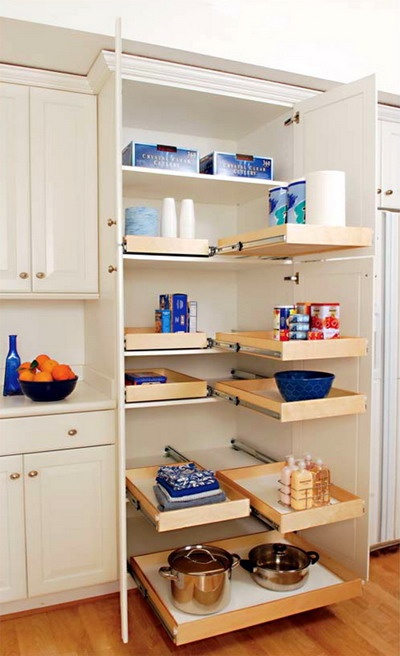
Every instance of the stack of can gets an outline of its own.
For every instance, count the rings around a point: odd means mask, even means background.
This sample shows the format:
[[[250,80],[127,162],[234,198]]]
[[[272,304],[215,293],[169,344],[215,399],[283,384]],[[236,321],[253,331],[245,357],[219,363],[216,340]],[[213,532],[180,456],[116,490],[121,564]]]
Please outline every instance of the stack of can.
[[[278,305],[273,308],[273,338],[278,341],[327,339],[338,338],[340,335],[340,303],[316,303],[300,302],[293,305]]]

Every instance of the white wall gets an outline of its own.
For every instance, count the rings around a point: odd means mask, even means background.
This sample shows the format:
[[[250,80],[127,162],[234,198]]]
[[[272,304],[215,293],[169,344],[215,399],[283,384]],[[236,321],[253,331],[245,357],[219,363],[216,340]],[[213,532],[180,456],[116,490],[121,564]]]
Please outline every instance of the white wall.
[[[124,38],[175,48],[340,82],[347,82],[377,72],[379,90],[396,94],[400,94],[400,0],[290,0],[145,0],[2,0],[1,13],[5,17],[55,25],[80,30],[112,35],[116,16],[122,16]]]

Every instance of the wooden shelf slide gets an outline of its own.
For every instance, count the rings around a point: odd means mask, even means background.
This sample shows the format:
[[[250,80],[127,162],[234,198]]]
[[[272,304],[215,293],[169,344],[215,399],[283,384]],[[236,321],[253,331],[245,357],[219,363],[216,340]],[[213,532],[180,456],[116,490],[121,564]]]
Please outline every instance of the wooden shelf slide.
[[[363,582],[351,572],[320,552],[320,560],[310,567],[309,577],[302,588],[288,592],[274,592],[257,585],[251,575],[239,566],[232,571],[231,588],[231,600],[226,608],[213,615],[191,615],[175,609],[170,596],[170,582],[162,578],[158,573],[159,567],[167,565],[169,551],[132,557],[130,561],[134,575],[145,591],[151,605],[156,611],[171,638],[177,646],[236,630],[339,602],[361,595]],[[294,535],[287,541],[278,531],[270,531],[236,538],[226,539],[210,543],[237,554],[242,558],[246,558],[250,549],[258,545],[273,542],[288,542],[305,550],[310,550],[314,547]]]
[[[149,327],[137,328],[128,327],[124,329],[125,350],[132,350],[136,351],[145,350],[191,349],[197,348],[200,349],[205,349],[208,345],[206,333],[202,332],[190,333],[179,332],[175,333],[158,333],[154,332],[154,328]]]
[[[195,526],[241,518],[250,516],[250,504],[249,499],[234,487],[224,481],[220,480],[220,486],[225,492],[227,500],[223,502],[185,509],[166,511],[160,511],[153,489],[157,472],[159,466],[130,469],[126,471],[126,484],[127,488],[134,498],[140,504],[140,508],[155,526],[158,532],[162,532]]]
[[[353,248],[368,247],[372,242],[372,232],[369,228],[353,227],[286,224],[281,226],[276,226],[223,238],[218,240],[218,248],[222,249],[221,254],[239,256],[255,256],[286,257]],[[239,243],[243,244],[239,252],[234,246]]]
[[[209,257],[209,245],[208,240],[202,239],[189,239],[177,238],[157,237],[133,235],[126,235],[123,240],[124,248],[124,253],[139,254],[167,255],[186,256],[190,256]]]
[[[334,485],[331,485],[331,504],[316,508],[296,511],[281,505],[278,500],[279,481],[280,473],[285,464],[283,461],[271,464],[265,464],[218,471],[218,478],[223,482],[228,484],[250,499],[250,505],[262,515],[273,522],[281,533],[286,533],[360,517],[364,514],[364,503],[362,499]]]
[[[239,353],[283,361],[322,359],[345,357],[356,357],[365,356],[367,352],[367,339],[360,337],[341,337],[337,339],[323,340],[301,340],[279,341],[273,339],[273,330],[269,331],[241,331],[225,333],[221,332],[216,333],[216,343],[221,342],[227,344],[239,344]]]
[[[169,369],[151,367],[146,369],[127,370],[126,373],[145,373],[150,371],[167,377],[167,382],[163,383],[159,383],[138,385],[125,385],[125,399],[127,403],[133,402],[159,401],[175,399],[185,399],[202,398],[207,396],[207,382]]]
[[[273,378],[269,379],[260,378],[252,380],[229,380],[216,382],[213,386],[214,390],[238,399],[241,406],[262,412],[282,423],[353,414],[365,413],[366,399],[365,395],[335,388],[331,388],[329,395],[321,399],[301,401],[285,402],[280,393]]]

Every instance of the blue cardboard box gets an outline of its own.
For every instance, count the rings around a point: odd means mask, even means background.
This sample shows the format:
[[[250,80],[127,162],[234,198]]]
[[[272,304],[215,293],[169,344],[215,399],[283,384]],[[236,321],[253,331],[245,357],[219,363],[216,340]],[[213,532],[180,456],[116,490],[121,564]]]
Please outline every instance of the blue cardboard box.
[[[158,144],[147,144],[131,142],[124,148],[122,155],[122,165],[144,167],[154,169],[163,169],[199,173],[199,154],[197,150],[180,148],[175,146]]]
[[[220,175],[258,179],[262,179],[273,180],[273,158],[269,157],[261,157],[243,154],[235,154],[218,152],[214,152],[205,156],[200,159],[200,173],[212,175]]]

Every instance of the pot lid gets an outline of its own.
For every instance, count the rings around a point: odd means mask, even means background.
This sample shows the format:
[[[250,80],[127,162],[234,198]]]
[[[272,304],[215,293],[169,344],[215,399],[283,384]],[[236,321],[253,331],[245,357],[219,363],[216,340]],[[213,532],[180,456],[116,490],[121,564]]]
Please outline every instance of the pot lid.
[[[230,554],[222,550],[211,547],[204,547],[200,546],[185,547],[170,554],[169,559],[170,566],[180,573],[194,575],[223,573],[230,568],[232,561]]]
[[[301,549],[287,544],[279,543],[272,543],[257,546],[252,549],[249,554],[249,558],[254,566],[262,567],[278,571],[294,571],[303,569],[310,564],[310,559],[307,553]]]

